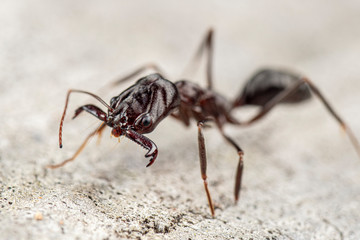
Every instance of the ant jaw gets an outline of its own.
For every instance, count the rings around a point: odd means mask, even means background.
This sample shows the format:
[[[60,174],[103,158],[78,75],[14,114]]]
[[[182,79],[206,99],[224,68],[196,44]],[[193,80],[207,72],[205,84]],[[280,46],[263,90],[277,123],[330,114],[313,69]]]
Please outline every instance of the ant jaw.
[[[149,163],[145,166],[147,167],[151,166],[155,161],[157,157],[158,153],[158,151],[157,147],[154,142],[153,142],[148,138],[141,134],[140,134],[133,130],[129,129],[127,129],[124,134],[125,134],[126,137],[131,140],[138,144],[147,150],[149,151],[145,154],[146,159],[147,158],[151,158],[149,159]]]
[[[158,151],[157,147],[154,142],[153,142],[148,138],[143,135],[138,133],[135,131],[131,129],[123,129],[120,127],[116,127],[112,129],[111,134],[113,136],[118,138],[120,143],[120,136],[124,135],[131,140],[138,144],[144,148],[149,151],[145,154],[145,158],[150,158],[149,163],[145,166],[147,167],[151,166],[155,161],[158,153]]]

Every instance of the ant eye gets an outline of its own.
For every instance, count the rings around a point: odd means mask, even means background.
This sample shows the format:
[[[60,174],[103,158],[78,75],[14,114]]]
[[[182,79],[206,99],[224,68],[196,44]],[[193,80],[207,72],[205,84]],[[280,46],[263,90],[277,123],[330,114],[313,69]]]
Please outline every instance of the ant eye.
[[[146,127],[150,126],[152,122],[151,119],[149,115],[145,115],[141,121],[142,125],[142,126]]]

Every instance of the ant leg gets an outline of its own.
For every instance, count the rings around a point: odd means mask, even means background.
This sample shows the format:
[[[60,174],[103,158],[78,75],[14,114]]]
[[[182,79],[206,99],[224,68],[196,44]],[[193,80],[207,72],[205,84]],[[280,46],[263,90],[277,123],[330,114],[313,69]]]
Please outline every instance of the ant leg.
[[[63,166],[67,163],[73,161],[81,152],[85,147],[88,142],[94,135],[98,134],[100,135],[104,129],[105,129],[106,125],[105,123],[102,123],[99,128],[98,128],[87,136],[87,137],[75,153],[71,158],[67,159],[64,161],[58,164],[52,165],[48,165],[47,168],[49,168],[53,169],[58,168]]]
[[[79,107],[76,111],[72,119],[76,118],[82,111],[85,111],[91,114],[99,119],[100,120],[105,122],[103,123],[104,125],[106,121],[107,122],[107,114],[97,107],[91,104],[90,104]],[[97,142],[99,145],[102,133],[102,132],[104,128],[100,128],[98,132],[98,138]]]
[[[257,75],[270,73],[271,75],[256,79],[257,74],[248,84],[245,88],[242,96],[235,101],[234,107],[250,104],[263,106],[259,113],[249,120],[245,122],[237,123],[241,125],[250,125],[263,117],[278,104],[286,102],[289,103],[295,103],[303,101],[310,97],[309,93],[306,87],[310,88],[311,92],[317,96],[321,100],[325,107],[341,126],[348,136],[357,153],[360,158],[360,144],[350,128],[342,119],[325,98],[323,94],[319,90],[308,78],[295,75],[291,73],[272,70],[266,70]],[[278,82],[280,81],[274,77],[282,78],[282,82]],[[283,81],[288,79],[288,82]],[[264,81],[268,79],[268,82]],[[282,86],[278,84],[284,84]],[[263,81],[256,81],[261,80]]]
[[[262,118],[271,110],[278,104],[287,97],[291,96],[300,86],[304,84],[304,82],[302,81],[298,81],[292,86],[276,95],[272,99],[262,106],[262,109],[253,117],[249,120],[245,122],[241,122],[242,125],[249,125]]]
[[[62,129],[64,120],[66,113],[69,100],[70,94],[74,92],[87,94],[95,98],[96,99],[105,106],[112,112],[113,110],[106,102],[96,95],[92,93],[85,91],[73,89],[70,89],[67,94],[64,110],[60,121],[59,132],[59,147],[62,148]],[[106,118],[106,114],[105,113],[105,117],[103,115],[104,112],[95,106],[93,105],[84,105],[87,106],[91,106],[87,111],[96,116],[95,114],[97,114],[94,112],[98,112],[99,115],[97,116],[99,119],[103,118]],[[82,110],[86,110],[85,109],[79,110],[81,107],[77,110],[79,112],[72,118],[75,118]],[[92,110],[89,109],[91,108]],[[102,116],[101,118],[99,117]]]
[[[103,126],[99,127],[97,134],[98,136],[97,141],[97,145],[99,145],[101,140],[102,135],[105,128],[106,127],[101,127]],[[105,126],[107,124],[103,123],[101,124]]]
[[[198,125],[198,138],[199,156],[200,160],[201,176],[203,180],[204,184],[205,191],[207,196],[209,206],[210,208],[211,214],[214,218],[215,213],[214,212],[214,208],[210,193],[208,187],[206,171],[207,169],[207,162],[205,145],[204,138],[202,131],[202,129],[204,125],[204,121],[199,121],[197,125]]]
[[[201,56],[207,51],[206,68],[207,88],[210,89],[214,88],[213,87],[212,80],[212,72],[213,52],[213,33],[214,33],[213,29],[209,29],[203,41],[202,41],[195,54],[187,66],[185,71],[183,72],[194,72],[194,69],[198,69],[198,64],[199,66]]]
[[[239,160],[236,173],[235,181],[234,194],[235,200],[235,204],[238,202],[240,190],[241,190],[241,184],[243,169],[243,157],[244,153],[243,151],[233,139],[228,136],[224,133],[223,129],[220,128],[220,131],[223,137],[236,149],[239,156]]]
[[[128,74],[113,82],[109,84],[109,87],[118,85],[127,81],[133,78],[138,75],[147,70],[155,70],[155,72],[159,73],[159,74],[164,76],[162,69],[157,65],[153,63],[149,63],[142,66],[141,66]]]
[[[99,119],[99,120],[107,122],[107,114],[96,106],[95,106],[91,104],[87,104],[80,107],[76,110],[74,115],[72,119],[76,118],[81,112],[85,111],[91,114]]]
[[[318,88],[308,79],[307,78],[303,78],[304,82],[308,84],[308,85],[311,89],[315,95],[317,95],[320,100],[322,101],[326,108],[333,116],[338,122],[343,129],[347,134],[355,149],[359,157],[360,157],[360,146],[359,142],[355,136],[353,132],[350,128],[340,117],[331,106],[329,103],[320,92]]]

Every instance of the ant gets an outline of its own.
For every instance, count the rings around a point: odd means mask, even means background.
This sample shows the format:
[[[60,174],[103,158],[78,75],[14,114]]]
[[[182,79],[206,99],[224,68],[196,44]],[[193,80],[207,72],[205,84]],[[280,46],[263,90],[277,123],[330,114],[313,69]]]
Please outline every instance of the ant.
[[[307,77],[288,71],[272,69],[264,69],[259,71],[251,77],[237,98],[233,101],[229,101],[212,89],[213,30],[210,28],[192,60],[198,63],[202,55],[207,54],[206,71],[207,87],[204,88],[194,83],[184,80],[173,83],[164,78],[159,67],[154,64],[147,64],[137,69],[130,74],[112,83],[113,86],[120,84],[150,69],[154,70],[159,73],[151,74],[139,79],[136,83],[125,90],[117,96],[113,97],[108,104],[97,95],[83,90],[70,89],[67,93],[64,110],[61,118],[59,130],[59,146],[62,147],[62,128],[69,100],[70,94],[79,93],[90,95],[107,108],[107,113],[95,105],[87,104],[79,107],[75,112],[73,119],[84,111],[91,114],[100,120],[102,124],[88,136],[72,157],[59,164],[47,166],[51,168],[58,168],[75,159],[83,149],[91,137],[98,133],[99,137],[107,125],[112,129],[111,134],[116,137],[125,136],[147,150],[145,157],[150,159],[146,167],[151,166],[157,158],[158,150],[154,142],[144,135],[152,132],[165,117],[171,116],[189,126],[191,118],[197,122],[198,132],[198,143],[201,174],[211,214],[214,218],[214,207],[208,187],[207,180],[207,160],[203,133],[203,129],[208,121],[214,122],[224,139],[233,146],[237,152],[239,157],[236,173],[234,194],[236,203],[239,198],[243,168],[243,160],[244,152],[236,142],[224,132],[223,127],[225,123],[236,125],[246,126],[254,123],[261,119],[278,104],[295,104],[307,100],[314,94],[321,100],[325,107],[345,131],[360,157],[360,144],[349,127],[334,110],[315,85]],[[241,122],[232,115],[234,109],[248,105],[260,106],[259,112],[249,120]]]

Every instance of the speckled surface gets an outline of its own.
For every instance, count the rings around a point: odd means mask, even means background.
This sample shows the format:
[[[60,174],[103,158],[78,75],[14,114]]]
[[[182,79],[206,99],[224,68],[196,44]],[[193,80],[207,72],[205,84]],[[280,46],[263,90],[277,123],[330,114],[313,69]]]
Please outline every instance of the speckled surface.
[[[209,26],[215,28],[215,88],[230,99],[234,98],[250,75],[257,69],[264,66],[286,67],[307,74],[320,88],[354,131],[360,137],[360,80],[360,27],[360,1],[330,2],[325,0],[292,2],[282,0],[268,1],[181,1],[177,2],[159,1],[106,1],[33,1],[2,1],[0,9],[0,192],[0,239],[293,239],[360,239],[360,161],[347,138],[317,99],[293,108],[288,106],[278,107],[264,120],[249,128],[229,127],[225,129],[245,150],[245,168],[241,198],[237,206],[233,201],[233,186],[237,155],[214,128],[205,132],[209,160],[208,171],[210,190],[216,206],[216,219],[210,216],[200,174],[197,151],[197,131],[195,125],[187,129],[173,119],[167,119],[149,136],[159,147],[159,157],[153,166],[146,168],[145,150],[123,138],[119,144],[106,130],[99,145],[94,138],[76,161],[56,170],[45,169],[46,164],[58,163],[70,156],[98,123],[93,117],[84,115],[73,121],[67,118],[64,127],[64,148],[60,150],[57,145],[58,127],[67,89],[75,87],[100,94],[107,101],[127,86],[109,90],[101,88],[108,82],[144,63],[152,61],[161,64],[172,81],[178,79]],[[93,101],[87,96],[75,96],[71,98],[69,113],[79,105]],[[250,109],[236,111],[236,117],[244,119],[254,112]],[[192,77],[200,84],[204,84],[202,73]]]

